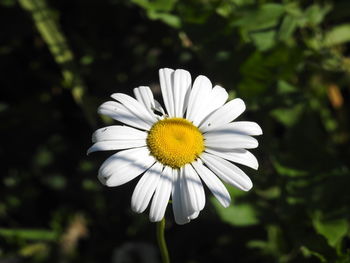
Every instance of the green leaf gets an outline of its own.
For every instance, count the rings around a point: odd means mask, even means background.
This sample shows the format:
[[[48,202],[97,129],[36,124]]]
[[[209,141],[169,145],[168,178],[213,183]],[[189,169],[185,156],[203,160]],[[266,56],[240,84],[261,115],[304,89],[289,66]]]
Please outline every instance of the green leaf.
[[[229,17],[232,13],[233,9],[233,5],[227,1],[222,1],[224,2],[221,2],[219,6],[216,9],[217,14],[218,14],[224,17]]]
[[[333,29],[326,33],[325,37],[324,38],[324,43],[323,43],[325,47],[330,47],[336,45],[342,44],[346,42],[350,41],[350,24],[342,24],[344,25],[335,26]]]
[[[177,1],[178,0],[155,0],[151,1],[147,0],[132,0],[130,1],[149,11],[159,11],[168,12],[172,10],[173,10],[174,6]]]
[[[33,244],[29,244],[25,246],[20,249],[19,254],[24,257],[31,257],[35,256],[44,257],[49,253],[49,248],[48,244],[42,243],[35,243]]]
[[[251,5],[255,3],[255,1],[253,0],[230,0],[230,3],[231,1],[233,5],[238,6]]]
[[[173,9],[177,1],[178,0],[157,0],[153,1],[143,0],[132,0],[133,3],[138,5],[143,8],[147,11],[147,15],[150,19],[155,20],[160,20],[165,23],[175,28],[179,28],[181,25],[181,21],[179,17],[170,13]]]
[[[349,222],[345,219],[340,219],[326,220],[322,219],[320,214],[316,214],[313,218],[312,222],[315,229],[318,234],[320,234],[325,237],[329,245],[333,247],[337,247],[342,240],[346,235],[348,231],[349,227]]]
[[[252,78],[247,78],[243,80],[243,81],[239,83],[238,88],[239,91],[242,96],[251,97],[258,96],[266,91],[267,87],[267,86],[265,83],[258,79],[255,79],[251,77]]]
[[[0,235],[4,237],[15,238],[23,239],[28,240],[56,240],[57,238],[57,234],[53,231],[49,230],[37,229],[10,229],[0,228]]]
[[[300,105],[295,105],[294,107],[286,108],[280,108],[272,110],[270,114],[278,121],[288,127],[292,126],[299,120],[300,116],[303,111],[304,108],[303,105],[299,104]]]
[[[89,65],[93,63],[95,59],[94,58],[94,57],[90,55],[86,55],[82,57],[81,56],[80,63],[83,65]]]
[[[255,45],[256,45],[257,49],[261,51],[265,51],[269,49],[274,46],[276,33],[274,30],[271,30],[267,31],[257,32],[250,34],[250,36],[251,38]]]
[[[265,189],[257,189],[256,192],[259,196],[265,199],[275,199],[279,197],[280,197],[281,193],[281,189],[279,187],[275,186]]]
[[[240,26],[244,30],[249,31],[253,30],[257,30],[269,28],[277,25],[279,19],[284,12],[285,11],[283,5],[279,4],[271,3],[262,5],[259,9],[250,9],[241,11],[241,18],[236,21],[233,25]]]
[[[291,84],[286,81],[281,79],[282,80],[278,80],[277,85],[277,89],[278,93],[282,94],[286,94],[293,93],[297,91],[297,88]]]
[[[290,39],[297,27],[297,18],[289,14],[284,17],[279,30],[278,33],[278,39],[282,41],[286,41]]]
[[[273,165],[276,170],[278,174],[286,176],[293,177],[303,176],[307,175],[307,172],[305,171],[300,170],[293,168],[285,166],[279,163],[279,162],[275,160],[271,162],[273,162]]]
[[[270,88],[274,86],[276,82],[281,79],[288,79],[295,73],[297,65],[296,63],[300,56],[299,51],[283,47],[277,48],[276,47],[269,52],[263,52],[257,51],[251,54],[249,58],[245,60],[243,64],[240,67],[240,71],[243,77],[242,81],[237,85],[241,96],[251,97],[258,96],[262,94],[267,94]],[[283,67],[279,66],[283,64]]]
[[[295,2],[289,2],[289,3],[284,4],[285,10],[286,13],[291,15],[295,17],[301,17],[303,14],[303,12],[300,7],[299,3]]]
[[[234,204],[226,208],[225,208],[213,197],[212,196],[211,200],[214,205],[215,208],[221,219],[221,220],[234,226],[249,226],[257,224],[259,222],[255,211],[253,207],[247,204]]]
[[[181,24],[181,22],[180,18],[174,15],[167,13],[149,12],[148,11],[148,15],[150,19],[156,20],[160,20],[165,23],[175,28],[180,28]]]
[[[313,251],[308,248],[304,246],[301,246],[300,249],[303,255],[307,258],[311,257],[312,256],[317,257],[320,261],[320,262],[324,263],[327,262],[327,261],[324,256],[317,252]]]
[[[314,4],[307,8],[304,14],[304,15],[307,19],[308,23],[313,26],[315,26],[321,23],[326,15],[331,10],[331,6],[329,5],[319,6],[318,4]]]

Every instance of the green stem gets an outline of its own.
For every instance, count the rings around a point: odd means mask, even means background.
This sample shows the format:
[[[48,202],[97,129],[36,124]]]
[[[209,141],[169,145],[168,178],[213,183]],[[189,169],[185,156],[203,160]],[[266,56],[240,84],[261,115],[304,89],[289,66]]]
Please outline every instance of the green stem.
[[[169,255],[165,239],[164,231],[165,229],[165,217],[163,217],[163,218],[161,221],[157,222],[157,227],[156,231],[157,233],[157,237],[158,245],[160,250],[162,261],[162,263],[170,263]]]
[[[94,128],[96,120],[95,113],[91,111],[87,104],[87,95],[86,93],[87,89],[79,73],[77,65],[74,60],[74,56],[72,51],[68,44],[68,42],[59,25],[55,18],[54,13],[49,8],[45,0],[19,0],[20,6],[30,14],[39,33],[47,45],[55,61],[61,68],[62,75],[64,82],[64,86],[69,89],[75,102],[81,107],[90,125]]]

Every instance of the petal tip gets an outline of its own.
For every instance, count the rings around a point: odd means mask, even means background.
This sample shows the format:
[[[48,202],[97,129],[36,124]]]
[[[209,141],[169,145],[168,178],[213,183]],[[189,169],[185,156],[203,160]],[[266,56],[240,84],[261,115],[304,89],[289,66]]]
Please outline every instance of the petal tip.
[[[226,203],[222,203],[222,205],[225,209],[226,208],[230,206],[230,202],[224,202]]]
[[[247,192],[252,189],[253,185],[251,181],[246,185],[245,184],[244,188],[241,189],[246,192]]]
[[[182,76],[182,74],[186,75],[190,75],[190,72],[184,69],[176,69],[175,72],[175,74],[181,74]]]
[[[263,134],[263,131],[261,127],[259,127],[261,126],[256,123],[256,131],[257,129],[256,135],[258,135],[258,136]]]
[[[159,218],[155,216],[151,216],[150,214],[149,218],[150,222],[156,223],[157,222],[161,221],[162,218]]]
[[[140,214],[144,211],[141,211],[140,207],[134,204],[131,205],[131,210],[136,213],[139,214]]]
[[[235,103],[239,103],[241,106],[243,110],[243,112],[246,108],[245,102],[240,98],[235,98],[237,99],[233,99],[237,102]]]
[[[112,187],[119,186],[117,185],[109,178],[107,180],[106,179],[104,184],[108,187]]]
[[[169,72],[175,71],[173,69],[169,68],[165,68],[167,67],[163,68],[160,68],[159,70],[159,74],[163,73],[164,71],[164,73]]]
[[[107,186],[107,182],[106,184],[107,180],[105,177],[104,177],[100,175],[98,175],[98,181],[99,179],[100,183],[102,183],[102,184]]]
[[[92,148],[91,146],[87,151],[86,153],[87,157],[92,151],[91,147]]]
[[[205,81],[205,82],[210,84],[211,86],[212,84],[209,78],[204,75],[198,75],[195,79],[195,81],[198,81],[196,82],[201,81]]]

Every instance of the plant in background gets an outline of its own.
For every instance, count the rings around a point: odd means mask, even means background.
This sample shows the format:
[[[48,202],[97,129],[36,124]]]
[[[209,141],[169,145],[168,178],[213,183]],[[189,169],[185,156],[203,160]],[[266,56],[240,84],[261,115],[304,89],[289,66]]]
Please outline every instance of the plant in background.
[[[173,225],[168,234],[169,246],[176,248],[171,258],[176,262],[229,262],[234,254],[236,260],[243,263],[260,262],[321,262],[340,263],[350,261],[349,241],[350,237],[350,195],[348,189],[350,183],[349,68],[350,28],[349,19],[350,1],[252,0],[222,0],[184,1],[172,0],[92,1],[2,0],[0,4],[1,22],[0,60],[2,92],[0,106],[2,121],[0,132],[12,140],[3,140],[0,153],[4,172],[0,185],[2,196],[0,203],[0,259],[5,261],[48,262],[109,262],[117,250],[125,262],[138,257],[149,261],[151,257],[141,249],[135,252],[139,242],[154,243],[146,216],[130,216],[128,191],[108,191],[93,177],[100,164],[99,160],[82,155],[91,132],[112,123],[108,117],[100,126],[96,108],[103,95],[113,93],[108,87],[118,87],[118,92],[128,93],[140,83],[152,83],[155,65],[179,65],[220,81],[232,98],[239,97],[250,107],[245,116],[262,124],[265,134],[254,154],[259,160],[259,177],[252,171],[254,191],[246,192],[227,186],[233,205],[224,208],[213,195],[206,196],[206,209],[201,211],[202,219],[184,226]],[[163,237],[164,220],[157,224],[158,237]],[[78,233],[74,242],[67,242],[67,237]],[[76,215],[82,215],[84,220],[75,225]],[[165,112],[155,114],[160,122]],[[185,242],[190,237],[197,242]]]

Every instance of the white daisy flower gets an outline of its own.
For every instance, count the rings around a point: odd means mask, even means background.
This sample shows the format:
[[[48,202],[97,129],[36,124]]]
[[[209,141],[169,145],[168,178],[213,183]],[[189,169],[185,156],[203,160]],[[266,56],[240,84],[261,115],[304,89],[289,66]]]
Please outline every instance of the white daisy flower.
[[[116,125],[98,129],[93,135],[93,145],[87,152],[114,150],[120,150],[105,161],[99,169],[98,177],[102,183],[110,187],[122,185],[143,174],[136,186],[133,193],[131,203],[132,210],[138,213],[143,213],[151,201],[149,216],[152,222],[160,221],[163,217],[168,203],[171,198],[176,223],[184,224],[197,217],[205,205],[205,194],[203,186],[203,181],[220,203],[225,207],[229,206],[231,199],[227,190],[221,180],[246,192],[252,188],[252,183],[249,177],[238,167],[233,162],[257,169],[258,163],[254,155],[247,150],[258,146],[257,140],[251,135],[261,135],[262,131],[257,123],[245,121],[233,121],[246,109],[243,100],[237,98],[226,103],[228,94],[223,87],[213,85],[207,77],[201,75],[197,77],[192,86],[190,73],[185,70],[164,68],[159,70],[160,84],[166,112],[154,98],[149,87],[143,86],[134,89],[135,99],[125,94],[116,93],[111,96],[115,101],[107,101],[99,107],[98,112],[114,119],[128,126]]]

